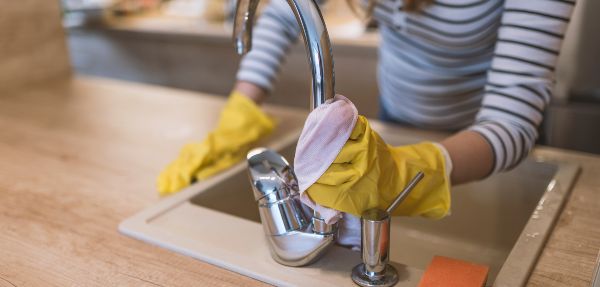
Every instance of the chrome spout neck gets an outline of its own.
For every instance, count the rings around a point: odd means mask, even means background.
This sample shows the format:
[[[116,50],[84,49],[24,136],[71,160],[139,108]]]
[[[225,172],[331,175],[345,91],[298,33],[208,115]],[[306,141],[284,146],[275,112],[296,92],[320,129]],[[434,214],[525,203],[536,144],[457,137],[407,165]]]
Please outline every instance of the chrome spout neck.
[[[301,29],[311,70],[312,78],[312,94],[310,106],[312,110],[335,96],[334,85],[335,80],[332,50],[329,36],[321,13],[317,3],[313,0],[286,0],[292,10]],[[235,48],[238,54],[242,55],[251,50],[252,42],[252,28],[258,4],[260,0],[238,0],[236,8],[236,15],[234,21],[234,28],[233,35]]]

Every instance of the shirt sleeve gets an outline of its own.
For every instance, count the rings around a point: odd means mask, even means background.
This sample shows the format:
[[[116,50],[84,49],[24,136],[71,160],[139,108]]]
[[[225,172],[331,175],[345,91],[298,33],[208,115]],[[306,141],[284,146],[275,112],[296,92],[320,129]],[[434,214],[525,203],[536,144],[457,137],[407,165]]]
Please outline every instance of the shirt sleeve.
[[[271,91],[275,80],[285,56],[290,47],[298,38],[300,31],[299,26],[291,9],[285,0],[271,0],[259,18],[253,30],[252,49],[242,59],[237,75],[237,79],[255,84],[267,90]]]
[[[555,82],[555,69],[562,42],[576,1],[560,0],[506,0],[491,67],[488,71],[482,106],[477,115],[475,124],[468,129],[480,133],[491,145],[494,155],[494,163],[493,172],[509,170],[523,160],[535,144],[538,134],[538,130],[544,115],[544,111],[552,97],[552,88]]]

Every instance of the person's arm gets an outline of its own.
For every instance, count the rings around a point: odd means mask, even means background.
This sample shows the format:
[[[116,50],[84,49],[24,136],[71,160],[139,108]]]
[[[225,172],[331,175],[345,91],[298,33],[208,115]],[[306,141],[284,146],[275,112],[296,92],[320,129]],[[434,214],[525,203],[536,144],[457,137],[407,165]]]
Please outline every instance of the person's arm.
[[[259,105],[260,105],[265,101],[268,96],[268,91],[265,89],[257,85],[250,82],[238,80],[235,84],[233,90],[237,91],[246,96],[252,100]]]
[[[476,123],[466,131],[459,132],[440,143],[447,149],[453,164],[451,178],[453,185],[483,178],[492,173],[511,169],[524,159],[533,147],[538,136],[538,129],[542,121],[545,108],[550,102],[554,80],[554,73],[563,38],[576,2],[564,0],[559,1],[537,0],[524,1],[518,0],[506,0],[493,60],[488,75],[482,107],[476,118]]]
[[[452,162],[452,171],[450,177],[452,184],[459,184],[483,178],[491,173],[494,160],[494,155],[490,144],[478,133],[471,131],[463,131],[443,140],[440,144],[447,150]]]

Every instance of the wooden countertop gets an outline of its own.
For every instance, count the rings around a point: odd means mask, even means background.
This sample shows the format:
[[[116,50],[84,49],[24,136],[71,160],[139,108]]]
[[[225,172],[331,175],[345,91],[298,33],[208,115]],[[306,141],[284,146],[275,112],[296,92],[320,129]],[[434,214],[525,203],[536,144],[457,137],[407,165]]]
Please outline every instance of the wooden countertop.
[[[223,104],[222,99],[200,94],[106,80],[77,78],[69,83],[10,93],[0,92],[0,227],[0,286],[235,286],[261,284],[256,281],[173,252],[132,239],[118,233],[117,226],[120,221],[159,200],[155,186],[155,179],[162,166],[172,159],[184,142],[201,138],[208,130],[206,120],[217,116]]]
[[[154,191],[155,177],[163,166],[175,155],[182,144],[199,139],[209,130],[223,103],[223,99],[197,93],[103,79],[75,77],[67,82],[0,92],[0,235],[0,286],[255,286],[263,283],[179,254],[126,237],[116,231],[119,222],[160,199]],[[581,163],[582,171],[566,206],[529,282],[531,286],[589,286],[600,242],[600,157],[591,155],[539,147],[535,155]]]

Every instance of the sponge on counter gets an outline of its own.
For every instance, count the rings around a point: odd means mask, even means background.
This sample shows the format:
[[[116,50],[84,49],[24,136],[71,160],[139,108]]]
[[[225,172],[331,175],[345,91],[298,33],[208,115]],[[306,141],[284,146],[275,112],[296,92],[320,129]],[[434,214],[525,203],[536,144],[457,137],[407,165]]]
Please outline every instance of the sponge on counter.
[[[441,256],[435,256],[430,264],[425,271],[418,286],[421,287],[435,287],[439,286],[450,287],[480,287],[485,286],[489,269],[488,266],[473,263]]]

